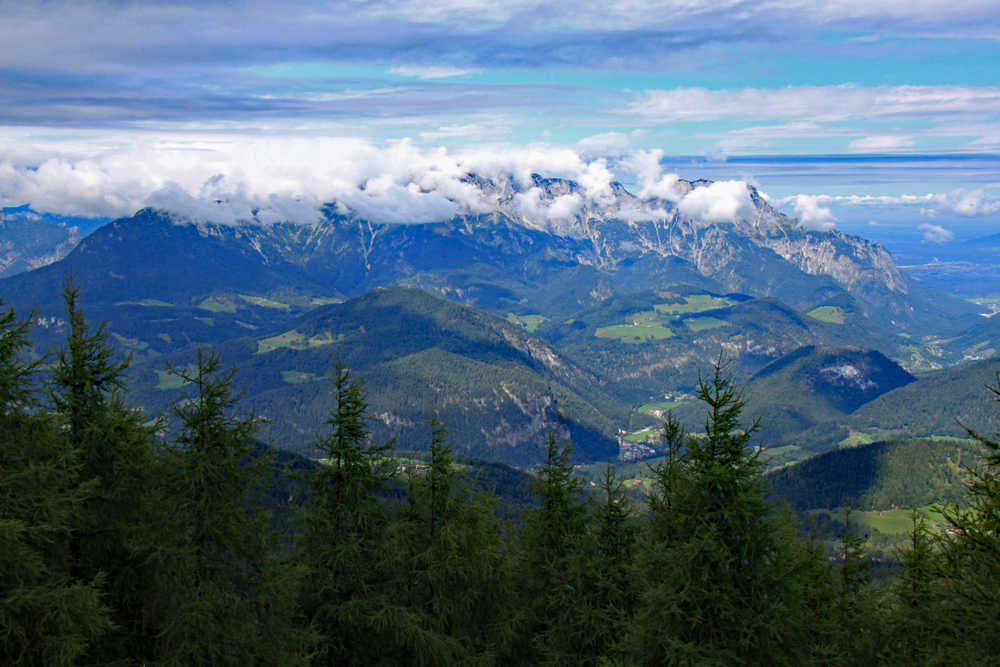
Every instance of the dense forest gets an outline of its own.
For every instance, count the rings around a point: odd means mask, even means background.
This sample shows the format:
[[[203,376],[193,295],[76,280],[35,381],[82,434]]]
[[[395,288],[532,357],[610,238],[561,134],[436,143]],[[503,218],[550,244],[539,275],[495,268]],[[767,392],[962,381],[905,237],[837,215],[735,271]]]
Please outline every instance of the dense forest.
[[[749,446],[760,424],[741,429],[742,397],[721,364],[695,390],[707,413],[704,434],[693,436],[669,415],[663,425],[664,456],[641,508],[610,469],[601,478],[598,493],[583,494],[568,445],[552,432],[527,499],[502,507],[495,493],[475,484],[453,453],[446,425],[433,412],[426,421],[430,454],[417,461],[398,455],[391,441],[375,440],[365,384],[341,361],[331,370],[330,407],[317,464],[287,466],[256,438],[262,420],[241,408],[232,375],[212,349],[200,349],[192,366],[173,369],[186,381],[187,396],[155,419],[128,406],[123,389],[128,363],[114,354],[107,328],[87,322],[73,282],[64,285],[70,334],[62,346],[44,359],[30,356],[30,323],[8,308],[0,318],[0,663],[7,665],[959,665],[1000,664],[1000,442],[977,433],[987,452],[966,475],[967,503],[944,508],[953,531],[933,533],[917,513],[895,582],[873,588],[863,539],[849,528],[833,561],[789,509],[769,499],[760,452]]]

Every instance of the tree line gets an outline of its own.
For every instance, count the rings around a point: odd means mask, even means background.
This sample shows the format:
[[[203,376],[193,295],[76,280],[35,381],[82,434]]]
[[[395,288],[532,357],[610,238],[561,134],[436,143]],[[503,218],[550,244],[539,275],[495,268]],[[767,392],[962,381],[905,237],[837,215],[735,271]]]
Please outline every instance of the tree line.
[[[760,424],[740,427],[743,399],[720,363],[696,391],[707,410],[703,436],[693,437],[671,416],[662,425],[666,451],[645,506],[638,507],[609,467],[596,494],[582,494],[582,481],[573,472],[570,445],[550,434],[533,487],[538,503],[518,517],[503,517],[495,495],[475,491],[457,470],[446,427],[434,414],[428,419],[429,458],[413,472],[400,472],[390,442],[375,442],[364,383],[341,361],[332,369],[330,412],[317,446],[323,463],[291,473],[304,492],[289,525],[276,527],[267,497],[277,472],[274,457],[255,440],[260,418],[241,409],[232,374],[211,350],[200,350],[191,369],[180,369],[190,389],[168,418],[153,419],[127,405],[122,390],[128,363],[115,356],[106,327],[88,324],[79,303],[79,288],[70,280],[64,288],[69,328],[66,343],[49,358],[31,358],[30,323],[9,309],[0,318],[0,663],[8,665],[911,665],[1000,664],[1000,442],[978,434],[988,453],[968,475],[968,509],[946,508],[951,533],[934,534],[916,514],[898,578],[890,587],[871,588],[863,539],[847,529],[840,558],[831,563],[816,536],[804,533],[789,509],[767,499],[763,462],[750,446]]]

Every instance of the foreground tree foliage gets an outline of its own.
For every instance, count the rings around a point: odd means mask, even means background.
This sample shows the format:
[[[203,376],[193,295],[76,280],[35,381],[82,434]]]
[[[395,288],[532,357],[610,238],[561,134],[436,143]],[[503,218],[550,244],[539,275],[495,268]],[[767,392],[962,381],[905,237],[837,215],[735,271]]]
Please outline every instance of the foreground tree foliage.
[[[39,410],[36,383],[41,361],[27,361],[29,325],[8,308],[0,317],[0,540],[0,663],[7,665],[72,665],[95,639],[110,628],[109,610],[100,602],[105,577],[98,574],[85,582],[75,577],[71,543],[80,518],[79,507],[93,495],[93,484],[80,485],[81,451],[65,441],[55,414]]]
[[[989,452],[968,475],[968,508],[942,508],[953,530],[938,534],[914,511],[909,546],[899,554],[900,574],[889,587],[876,591],[869,578],[865,538],[854,530],[848,511],[838,559],[829,558],[811,532],[805,538],[790,511],[766,500],[756,423],[744,421],[742,397],[720,363],[695,392],[708,408],[703,435],[691,435],[669,415],[662,431],[666,451],[643,508],[637,507],[612,469],[587,490],[573,470],[571,445],[550,432],[533,488],[538,507],[502,519],[495,496],[478,492],[454,457],[446,427],[435,414],[429,418],[429,460],[420,464],[395,458],[391,443],[373,442],[364,383],[341,361],[332,368],[329,418],[314,445],[320,459],[292,474],[282,471],[256,435],[260,418],[240,408],[240,395],[215,351],[198,350],[193,366],[174,369],[190,391],[169,415],[153,420],[128,406],[122,390],[129,360],[118,357],[105,326],[87,323],[76,284],[66,282],[67,343],[49,359],[32,354],[28,323],[0,305],[0,659],[3,665],[789,665],[1000,665],[1000,437],[971,433]],[[295,515],[279,539],[274,522]]]

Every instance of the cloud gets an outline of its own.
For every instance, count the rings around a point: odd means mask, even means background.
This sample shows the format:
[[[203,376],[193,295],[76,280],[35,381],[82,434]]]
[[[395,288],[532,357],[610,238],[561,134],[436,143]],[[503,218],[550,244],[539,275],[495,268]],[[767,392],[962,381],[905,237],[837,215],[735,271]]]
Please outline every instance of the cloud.
[[[1000,197],[988,196],[983,188],[967,192],[963,188],[951,192],[944,196],[943,207],[967,217],[973,217],[990,215],[1000,211]]]
[[[1000,87],[932,86],[861,87],[850,85],[835,86],[793,86],[775,89],[760,89],[754,88],[711,90],[702,88],[684,88],[646,91],[639,100],[625,107],[627,112],[648,122],[709,121],[716,120],[770,120],[821,123],[863,120],[978,117],[987,118],[1000,112]]]
[[[938,225],[925,224],[919,225],[919,229],[924,232],[924,240],[930,242],[941,244],[950,241],[954,238],[954,233]]]
[[[517,193],[514,198],[514,210],[531,220],[562,220],[572,218],[579,213],[584,203],[582,197],[575,193],[562,195],[549,199],[542,199],[542,190],[535,186],[526,193]]]
[[[493,180],[514,179],[520,192],[516,203],[525,214],[544,219],[573,216],[584,205],[604,209],[617,201],[610,185],[616,179],[604,159],[586,159],[574,150],[547,145],[517,147],[497,145],[452,151],[442,148],[421,148],[409,140],[376,144],[352,138],[271,137],[254,139],[197,135],[165,142],[131,135],[99,145],[75,144],[75,151],[61,151],[24,140],[0,145],[0,206],[30,205],[37,212],[94,218],[128,216],[144,206],[158,206],[195,219],[231,224],[242,221],[266,224],[280,220],[313,223],[319,220],[321,205],[334,201],[375,222],[422,223],[449,219],[460,213],[481,214],[497,208],[500,200],[487,201],[480,189],[465,181],[470,173]],[[576,182],[580,192],[552,199],[533,189],[535,173],[547,178],[564,178]]]
[[[745,217],[752,216],[756,211],[746,183],[742,181],[723,181],[696,188],[687,193],[678,204],[678,211],[686,217],[708,223],[730,223]]]
[[[829,208],[821,207],[817,197],[806,195],[795,196],[794,211],[799,220],[799,226],[806,230],[824,232],[832,230],[835,226],[836,219],[832,212]]]
[[[881,135],[879,136],[870,136],[854,140],[848,144],[847,149],[850,152],[865,153],[879,153],[892,152],[911,149],[915,144],[913,137],[888,135]]]
[[[641,199],[657,198],[676,203],[680,201],[685,193],[680,184],[680,177],[675,173],[664,174],[661,162],[664,154],[662,150],[656,149],[652,151],[635,151],[619,160],[618,165],[627,172],[634,174],[641,189],[638,195]]]
[[[871,195],[840,195],[836,196],[824,195],[795,195],[773,200],[771,204],[775,206],[794,205],[798,215],[800,206],[817,206],[821,204],[834,204],[854,206],[890,207],[901,206],[911,206],[920,207],[921,212],[928,215],[933,215],[939,212],[952,212],[968,217],[978,217],[991,215],[1000,211],[1000,197],[989,195],[983,188],[970,191],[961,188],[945,193],[931,193],[920,195],[881,196]],[[809,205],[800,203],[809,200]],[[819,211],[830,211],[819,207]]]
[[[426,80],[457,77],[481,73],[482,70],[444,66],[401,66],[387,70],[392,74],[407,77],[414,77]]]

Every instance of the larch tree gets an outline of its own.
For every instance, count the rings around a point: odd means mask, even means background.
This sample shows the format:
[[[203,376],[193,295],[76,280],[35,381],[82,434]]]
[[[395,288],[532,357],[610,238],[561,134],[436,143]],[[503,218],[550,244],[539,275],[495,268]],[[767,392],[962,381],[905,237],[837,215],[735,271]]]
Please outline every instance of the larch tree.
[[[72,547],[77,511],[93,491],[93,484],[80,485],[81,451],[67,445],[55,417],[40,409],[36,376],[43,360],[27,361],[30,325],[9,308],[0,315],[0,664],[15,666],[73,665],[97,639],[111,628],[108,610],[100,601],[103,574],[85,581],[74,576]]]

